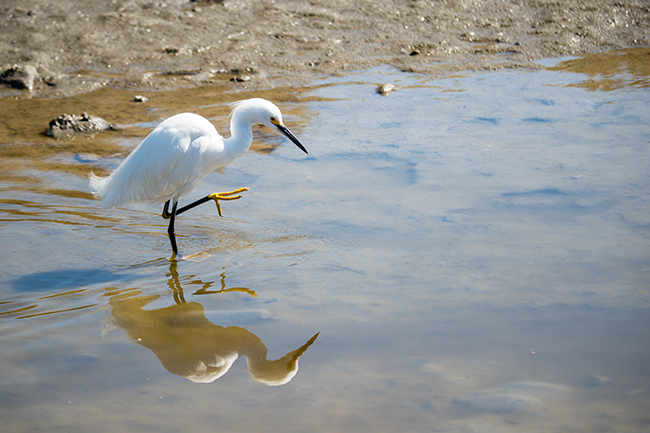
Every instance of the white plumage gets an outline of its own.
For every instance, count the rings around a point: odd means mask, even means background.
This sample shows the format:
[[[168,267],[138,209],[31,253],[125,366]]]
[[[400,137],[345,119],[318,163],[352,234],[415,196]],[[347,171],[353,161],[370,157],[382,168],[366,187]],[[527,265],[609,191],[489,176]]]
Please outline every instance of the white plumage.
[[[192,191],[199,181],[212,171],[228,164],[245,154],[249,149],[252,142],[252,124],[261,124],[275,128],[286,136],[307,154],[305,149],[295,136],[284,126],[280,110],[271,101],[255,98],[234,103],[230,123],[231,137],[224,139],[207,118],[191,113],[184,113],[173,116],[159,124],[108,177],[98,177],[91,172],[89,177],[90,189],[96,198],[101,199],[103,209],[136,202],[160,203],[172,201],[173,205],[172,214],[167,214],[167,202],[162,216],[170,217],[170,239],[176,254],[173,224],[178,200]],[[211,195],[179,210],[178,214],[208,200],[231,199],[226,196]]]

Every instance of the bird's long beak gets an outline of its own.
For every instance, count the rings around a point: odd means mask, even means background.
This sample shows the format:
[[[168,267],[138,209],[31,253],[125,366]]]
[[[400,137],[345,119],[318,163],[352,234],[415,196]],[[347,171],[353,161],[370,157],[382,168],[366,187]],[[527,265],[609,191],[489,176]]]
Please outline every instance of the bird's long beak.
[[[278,123],[274,123],[274,124],[279,131],[289,139],[299,148],[308,155],[308,152],[298,139],[287,127],[282,124]]]

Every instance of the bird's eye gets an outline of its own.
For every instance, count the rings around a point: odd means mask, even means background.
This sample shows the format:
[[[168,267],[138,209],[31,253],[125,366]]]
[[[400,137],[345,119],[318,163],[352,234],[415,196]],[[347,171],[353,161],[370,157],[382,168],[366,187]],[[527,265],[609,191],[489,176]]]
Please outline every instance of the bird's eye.
[[[279,123],[276,117],[272,116],[270,118],[271,123],[275,125],[277,125]]]

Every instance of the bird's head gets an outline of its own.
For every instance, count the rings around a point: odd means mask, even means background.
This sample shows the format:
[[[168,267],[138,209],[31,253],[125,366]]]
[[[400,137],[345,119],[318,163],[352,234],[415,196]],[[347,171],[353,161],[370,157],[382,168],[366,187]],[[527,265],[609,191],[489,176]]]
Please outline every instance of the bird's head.
[[[235,103],[232,114],[234,118],[238,113],[246,117],[251,124],[262,124],[277,130],[285,136],[304,152],[308,155],[308,152],[293,133],[284,125],[281,112],[277,106],[270,101],[260,98],[253,98]]]

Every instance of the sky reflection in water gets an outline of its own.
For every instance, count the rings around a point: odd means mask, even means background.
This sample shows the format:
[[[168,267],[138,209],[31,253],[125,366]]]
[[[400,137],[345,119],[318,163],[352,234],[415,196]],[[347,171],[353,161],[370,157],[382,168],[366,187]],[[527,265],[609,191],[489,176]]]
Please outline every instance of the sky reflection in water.
[[[35,174],[49,182],[42,193],[19,182],[2,182],[1,202],[4,257],[0,302],[2,421],[17,431],[47,426],[50,431],[187,431],[188,420],[197,432],[218,426],[222,431],[646,431],[650,369],[648,343],[648,276],[650,271],[648,186],[649,101],[646,70],[634,59],[617,52],[619,69],[611,67],[612,57],[602,77],[632,84],[594,87],[593,58],[548,63],[552,71],[501,71],[431,80],[381,69],[301,89],[295,102],[286,104],[287,124],[311,151],[306,159],[291,146],[251,153],[220,173],[210,174],[193,195],[248,186],[252,190],[240,202],[224,204],[225,219],[216,217],[212,207],[179,217],[179,246],[188,258],[173,267],[160,210],[147,207],[101,212],[97,203],[80,194],[52,194],[52,189],[86,192],[85,179],[46,170]],[[217,360],[212,349],[229,347],[216,369],[227,366],[210,385],[199,385],[180,376],[200,364],[180,361],[194,354]],[[268,388],[252,378],[251,360],[289,359],[289,384]],[[391,80],[402,87],[387,97],[376,95],[375,85]],[[300,356],[300,370],[295,375],[290,364]],[[212,119],[220,130],[226,122],[222,117]],[[234,361],[246,353],[247,363]]]

